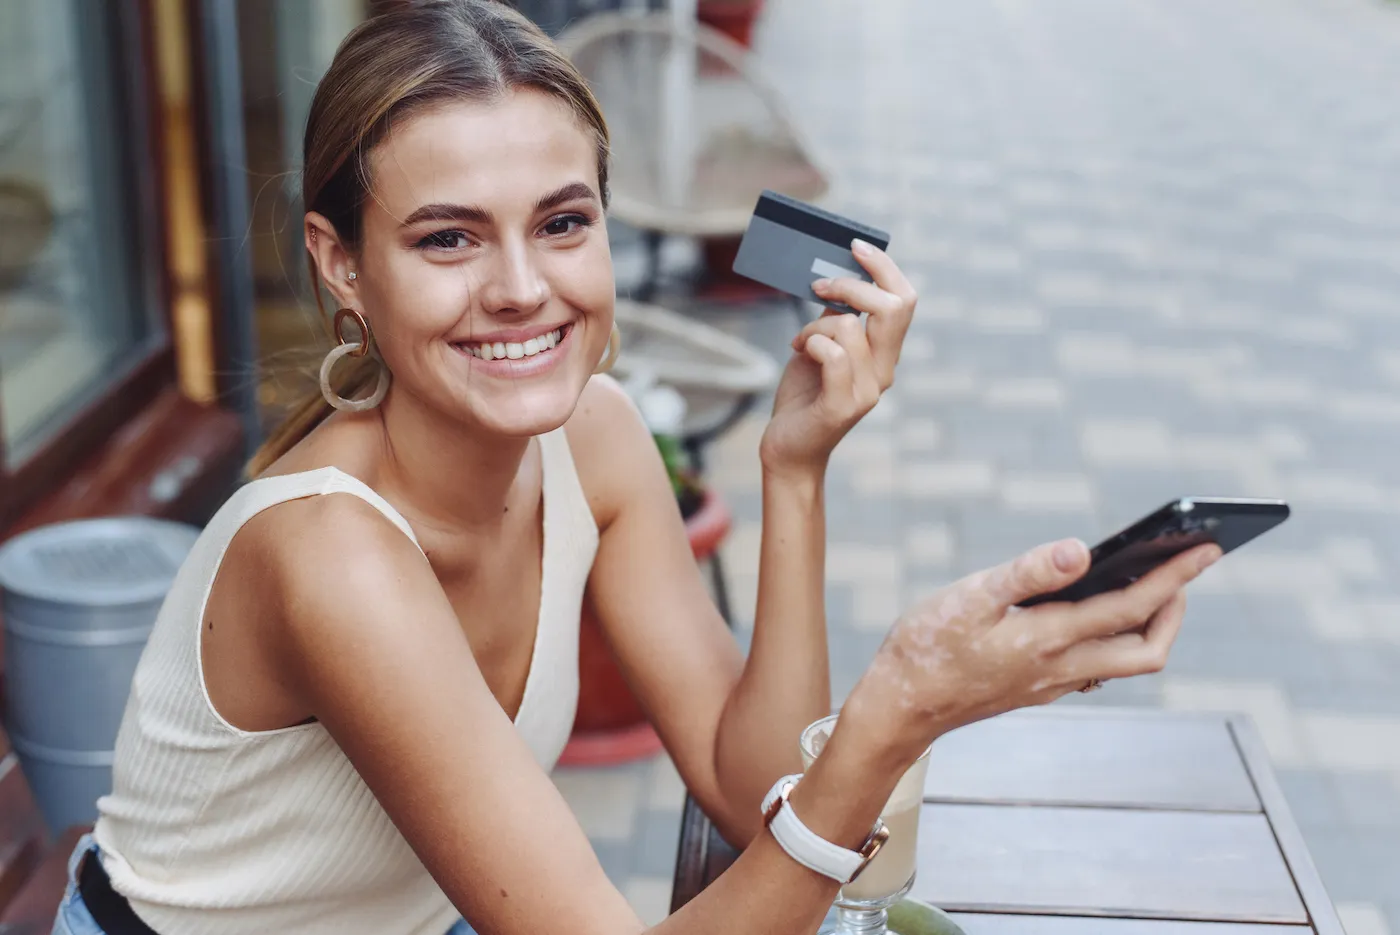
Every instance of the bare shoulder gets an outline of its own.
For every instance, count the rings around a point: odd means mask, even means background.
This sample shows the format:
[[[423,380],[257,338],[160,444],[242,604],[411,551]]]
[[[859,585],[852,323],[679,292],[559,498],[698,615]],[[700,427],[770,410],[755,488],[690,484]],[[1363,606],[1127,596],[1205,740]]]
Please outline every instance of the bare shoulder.
[[[382,579],[386,567],[425,561],[415,543],[383,513],[357,495],[333,492],[282,502],[266,509],[248,521],[237,537],[244,540],[244,551],[265,556],[271,583],[297,589],[329,574],[348,579],[371,575],[373,579]]]
[[[423,553],[389,518],[361,498],[348,493],[329,493],[283,502],[267,508],[249,520],[232,541],[223,567],[259,598],[261,618],[268,622],[267,638],[283,652],[292,649],[288,640],[315,639],[317,628],[345,624],[353,615],[347,608],[369,611],[398,603],[415,590],[441,591]]]
[[[606,525],[640,488],[664,471],[655,445],[638,409],[619,383],[608,375],[595,375],[590,380],[565,428],[580,480],[601,526]]]

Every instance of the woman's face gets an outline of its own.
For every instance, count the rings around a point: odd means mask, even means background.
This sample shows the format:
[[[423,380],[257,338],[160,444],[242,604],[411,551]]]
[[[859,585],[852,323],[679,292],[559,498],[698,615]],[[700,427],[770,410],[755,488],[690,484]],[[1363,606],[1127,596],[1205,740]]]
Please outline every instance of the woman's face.
[[[526,89],[492,103],[455,103],[425,111],[397,127],[370,158],[371,198],[364,207],[361,252],[354,262],[358,298],[394,379],[394,394],[407,394],[428,407],[493,432],[513,436],[536,435],[562,425],[571,414],[587,380],[606,351],[613,320],[614,279],[598,181],[595,143],[563,102]]]

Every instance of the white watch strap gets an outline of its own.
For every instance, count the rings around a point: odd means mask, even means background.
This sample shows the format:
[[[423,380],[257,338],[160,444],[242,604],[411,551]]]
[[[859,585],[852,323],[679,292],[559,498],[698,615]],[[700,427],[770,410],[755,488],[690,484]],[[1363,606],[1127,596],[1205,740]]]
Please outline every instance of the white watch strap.
[[[808,828],[798,817],[790,804],[785,801],[768,826],[778,843],[795,861],[816,872],[844,884],[862,867],[866,859],[861,853],[842,847],[824,839]],[[765,815],[781,797],[785,786],[794,785],[802,778],[802,773],[779,778],[762,803]]]

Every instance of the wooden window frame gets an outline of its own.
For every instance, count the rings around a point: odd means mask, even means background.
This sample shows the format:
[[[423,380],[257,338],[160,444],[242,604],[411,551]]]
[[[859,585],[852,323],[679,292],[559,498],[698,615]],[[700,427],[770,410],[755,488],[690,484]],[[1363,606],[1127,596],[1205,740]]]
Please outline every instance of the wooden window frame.
[[[38,524],[116,512],[139,513],[200,521],[236,482],[243,453],[244,428],[236,414],[214,404],[213,392],[190,392],[190,386],[212,386],[214,372],[229,369],[213,319],[219,311],[211,284],[231,271],[219,270],[203,224],[208,216],[209,147],[202,81],[195,63],[201,49],[199,0],[136,0],[96,6],[119,37],[120,95],[131,127],[129,167],[144,257],[152,258],[140,277],[143,300],[159,311],[157,332],[136,348],[126,371],[78,411],[19,466],[7,466],[0,432],[0,540]],[[175,268],[179,257],[172,258],[172,229],[192,217],[204,247],[197,277]],[[183,117],[186,147],[171,147],[175,125],[168,117],[172,54],[177,72],[184,68],[186,110]],[[192,330],[187,315],[175,316],[172,310],[181,298],[194,298],[203,309],[203,319]],[[173,495],[154,481],[179,464],[178,490]],[[192,377],[186,357],[193,357],[203,372]],[[184,349],[203,340],[205,346],[188,355]]]

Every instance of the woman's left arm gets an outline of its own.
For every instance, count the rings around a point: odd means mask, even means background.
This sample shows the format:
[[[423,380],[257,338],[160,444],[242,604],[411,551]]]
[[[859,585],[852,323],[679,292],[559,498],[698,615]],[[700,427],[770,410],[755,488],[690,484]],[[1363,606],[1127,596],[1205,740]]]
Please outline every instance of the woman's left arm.
[[[855,315],[829,312],[797,336],[760,449],[763,466],[763,517],[758,596],[751,649],[746,662],[707,594],[654,441],[622,391],[609,381],[594,380],[570,424],[570,440],[600,528],[599,551],[590,580],[589,597],[624,674],[669,751],[689,789],[731,842],[745,846],[760,829],[759,802],[778,776],[801,770],[797,739],[802,728],[831,711],[824,601],[825,532],[823,490],[829,452],[889,387],[916,298],[894,262],[878,250],[858,257],[876,280],[873,284],[854,279],[835,280],[818,293],[867,313],[868,325]]]

